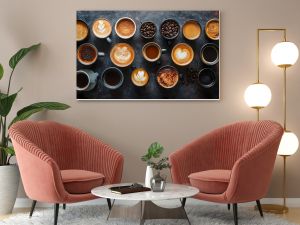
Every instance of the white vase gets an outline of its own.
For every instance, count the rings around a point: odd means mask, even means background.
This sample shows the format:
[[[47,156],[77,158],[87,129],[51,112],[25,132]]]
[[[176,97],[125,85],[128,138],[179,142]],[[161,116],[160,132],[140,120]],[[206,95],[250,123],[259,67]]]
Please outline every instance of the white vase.
[[[8,165],[6,166],[0,166],[0,215],[10,214],[12,212],[16,199],[19,183],[20,176],[19,174],[19,170],[17,165]]]
[[[148,165],[146,169],[145,180],[145,187],[151,188],[151,184],[150,181],[153,176],[153,171],[151,167],[151,166]]]

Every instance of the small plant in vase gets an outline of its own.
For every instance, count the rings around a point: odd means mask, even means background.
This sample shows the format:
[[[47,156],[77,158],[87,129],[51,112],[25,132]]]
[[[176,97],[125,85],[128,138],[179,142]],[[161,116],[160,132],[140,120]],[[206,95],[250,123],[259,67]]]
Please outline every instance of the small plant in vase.
[[[145,186],[147,187],[151,187],[151,189],[155,192],[159,192],[164,191],[166,181],[166,177],[162,177],[160,173],[162,169],[170,168],[171,166],[168,161],[168,157],[164,157],[160,159],[159,159],[164,150],[164,147],[160,144],[158,142],[154,142],[149,146],[147,154],[146,154],[141,157],[142,161],[148,162],[147,163],[147,167],[145,179]],[[153,169],[157,171],[156,175],[153,176],[152,168]]]

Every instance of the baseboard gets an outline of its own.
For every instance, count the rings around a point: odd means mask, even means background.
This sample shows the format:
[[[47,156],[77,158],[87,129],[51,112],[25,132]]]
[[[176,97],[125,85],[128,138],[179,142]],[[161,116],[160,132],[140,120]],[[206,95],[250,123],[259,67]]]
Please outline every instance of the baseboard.
[[[31,207],[32,202],[30,199],[26,198],[17,198],[15,205],[15,208],[27,208]],[[107,204],[105,200],[106,199],[95,199],[97,200],[86,201],[86,202],[74,203],[71,205],[105,205]],[[265,198],[261,200],[261,204],[282,204],[282,199],[280,198]],[[300,207],[300,198],[287,198],[287,206],[290,207]],[[216,205],[216,203],[207,202],[205,201],[201,201],[194,199],[188,199],[187,204],[196,205]],[[174,207],[174,201],[177,201],[175,200],[169,200],[167,201],[159,201],[160,204],[165,205],[173,205]],[[52,204],[42,203],[37,203],[37,207],[43,207],[47,208],[48,207],[52,207]],[[252,206],[256,203],[249,202],[251,203],[246,203],[242,205],[248,206]],[[132,204],[132,202],[128,202],[122,201],[122,204]]]

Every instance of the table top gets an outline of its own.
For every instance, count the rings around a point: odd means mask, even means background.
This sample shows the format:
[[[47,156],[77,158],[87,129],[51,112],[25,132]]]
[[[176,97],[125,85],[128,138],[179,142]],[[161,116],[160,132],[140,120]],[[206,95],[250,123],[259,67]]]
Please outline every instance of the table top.
[[[200,192],[197,188],[185,185],[174,184],[168,183],[166,185],[165,191],[163,192],[154,192],[150,191],[134,193],[126,194],[118,194],[112,193],[110,189],[108,188],[115,186],[131,185],[131,183],[120,183],[122,184],[106,185],[102,186],[92,189],[91,193],[96,196],[100,197],[105,198],[120,200],[145,201],[167,200],[192,197]]]

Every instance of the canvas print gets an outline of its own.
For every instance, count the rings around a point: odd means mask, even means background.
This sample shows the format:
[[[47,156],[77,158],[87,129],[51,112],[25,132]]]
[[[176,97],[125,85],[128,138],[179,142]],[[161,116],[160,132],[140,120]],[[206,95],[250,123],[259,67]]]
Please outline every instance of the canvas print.
[[[218,100],[220,95],[220,11],[77,11],[76,32],[77,47],[76,52],[76,95],[78,100]]]

